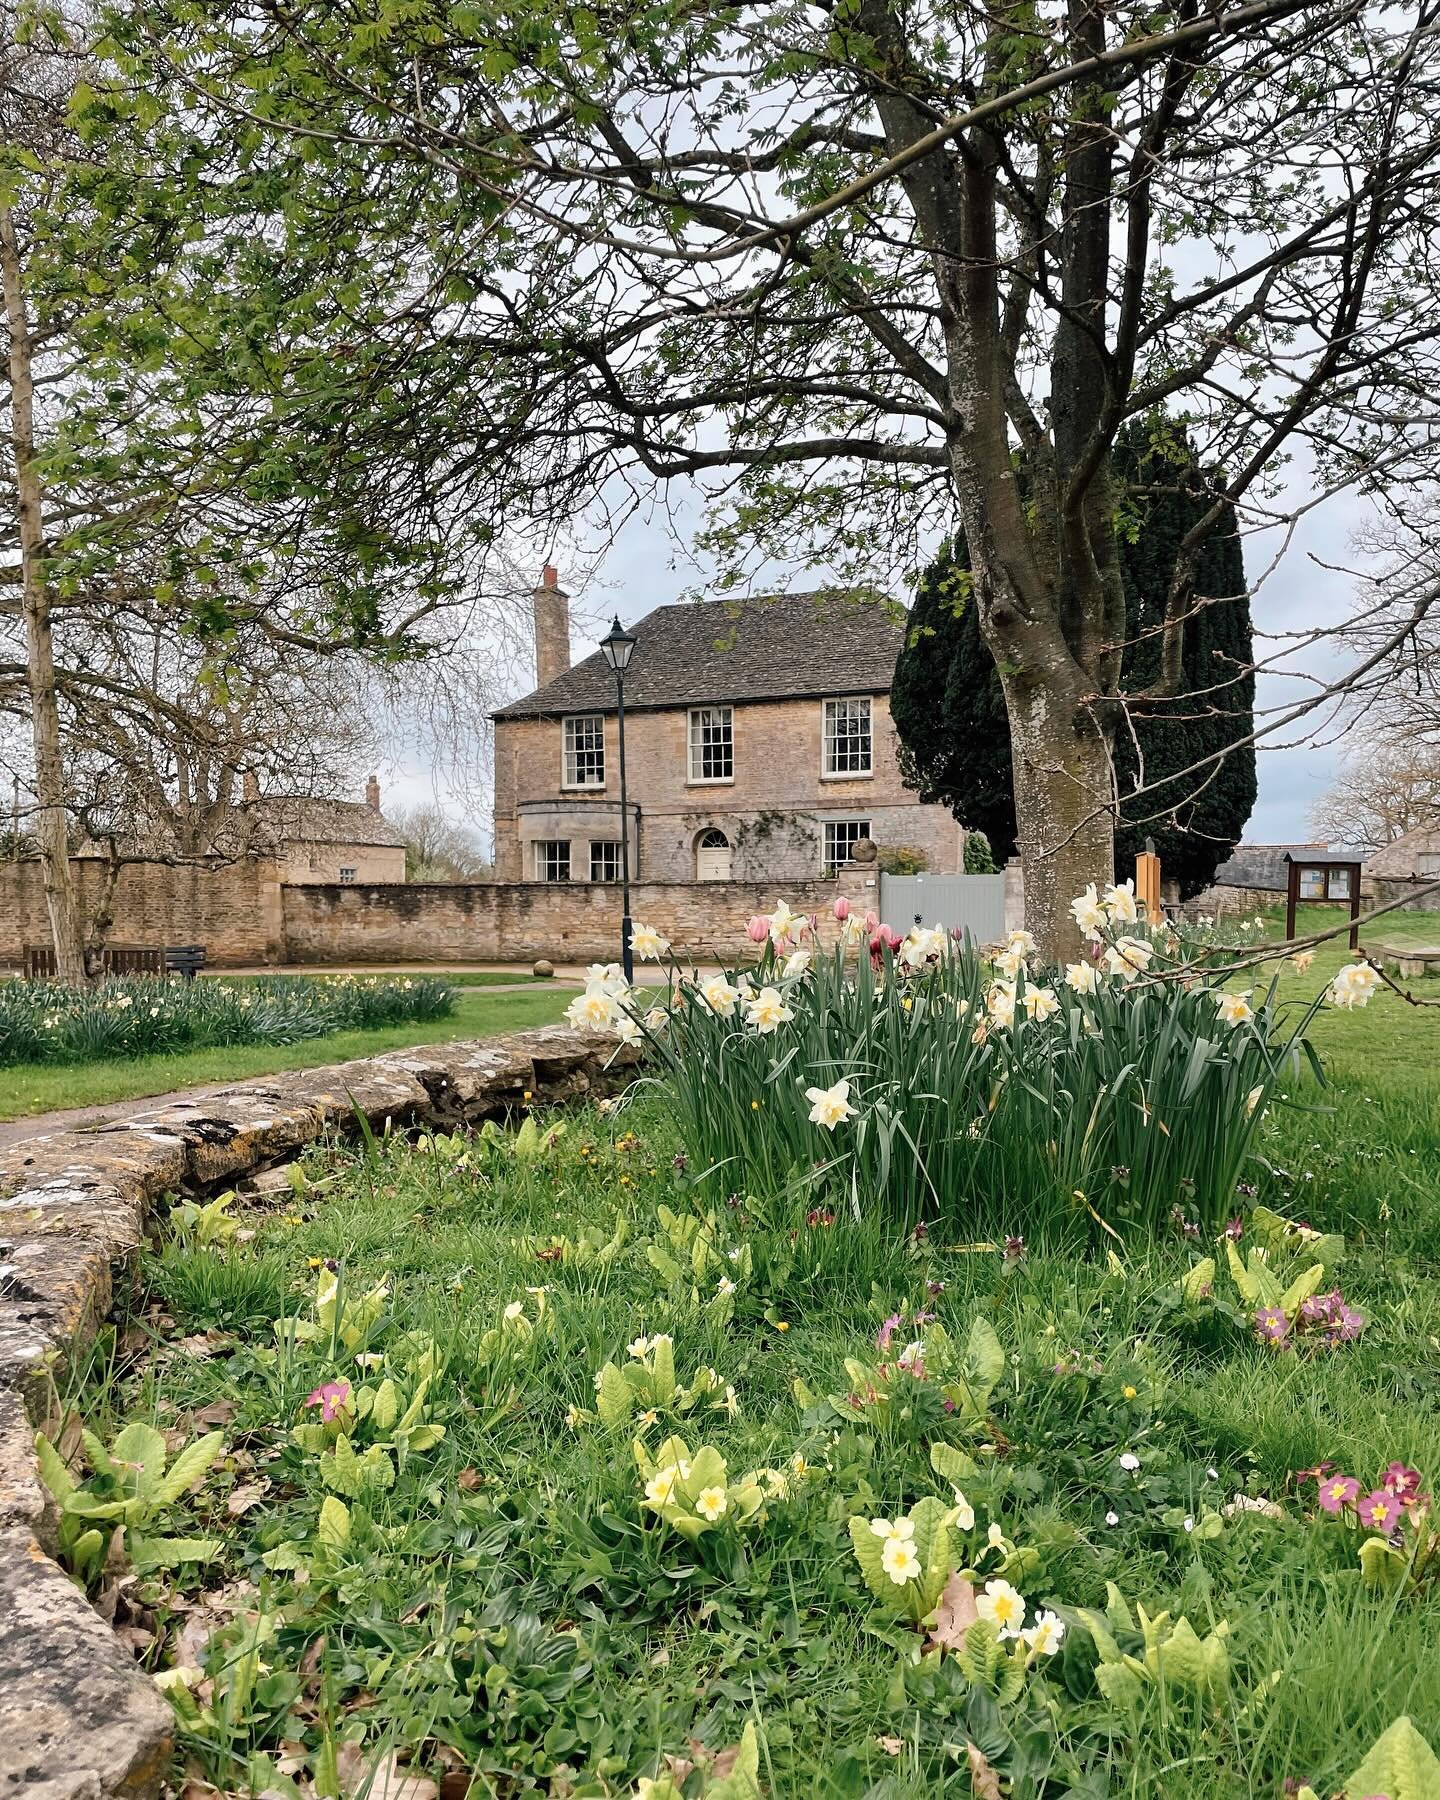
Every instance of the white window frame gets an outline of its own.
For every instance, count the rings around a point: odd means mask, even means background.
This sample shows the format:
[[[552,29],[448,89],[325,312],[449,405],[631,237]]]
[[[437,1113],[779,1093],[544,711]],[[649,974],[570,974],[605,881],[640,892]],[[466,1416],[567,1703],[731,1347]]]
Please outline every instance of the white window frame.
[[[830,875],[850,860],[849,855],[839,859],[834,858],[834,833],[842,828],[860,827],[860,830],[846,840],[848,848],[852,851],[854,843],[871,834],[871,823],[869,819],[842,818],[822,820],[821,847],[821,875]]]
[[[536,882],[554,884],[571,881],[573,873],[570,840],[547,840],[535,839],[532,846],[533,868],[533,877]],[[552,866],[559,867],[563,853],[564,874],[549,872]]]
[[[861,780],[874,778],[874,711],[872,697],[864,695],[829,697],[822,702],[822,743],[821,776],[822,780]],[[851,716],[849,709],[863,709],[864,735],[867,746],[867,762],[863,769],[840,769],[833,766],[837,744],[861,737],[859,732],[846,732],[843,737],[835,728],[843,720],[848,723]],[[846,708],[844,715],[838,711]]]
[[[573,790],[603,790],[606,784],[605,719],[603,712],[564,716],[562,720],[562,788]],[[599,754],[598,780],[592,770],[588,777],[581,778],[581,757],[592,758]],[[587,740],[582,746],[578,741],[582,727],[586,730]]]
[[[358,869],[354,866],[342,865],[339,869],[339,880],[341,884],[354,884],[358,876]]]
[[[734,707],[727,705],[690,708],[687,714],[687,782],[691,785],[733,785],[735,774]],[[703,771],[705,744],[702,736],[706,726],[701,721],[707,715],[712,716],[712,727],[725,731],[728,737],[729,774],[707,776]]]
[[[621,845],[619,840],[590,840],[590,881],[608,884],[617,883],[621,880]],[[609,860],[604,856],[606,852],[613,853],[613,874],[596,874],[597,861]],[[597,858],[597,852],[602,854]]]

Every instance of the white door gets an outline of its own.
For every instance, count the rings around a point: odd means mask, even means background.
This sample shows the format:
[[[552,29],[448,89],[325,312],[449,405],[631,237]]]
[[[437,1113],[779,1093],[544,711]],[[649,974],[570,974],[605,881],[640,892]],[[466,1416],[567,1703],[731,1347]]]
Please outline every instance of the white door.
[[[701,838],[696,852],[697,868],[697,879],[701,881],[728,881],[731,877],[732,856],[731,847],[723,832],[716,830],[706,832]]]

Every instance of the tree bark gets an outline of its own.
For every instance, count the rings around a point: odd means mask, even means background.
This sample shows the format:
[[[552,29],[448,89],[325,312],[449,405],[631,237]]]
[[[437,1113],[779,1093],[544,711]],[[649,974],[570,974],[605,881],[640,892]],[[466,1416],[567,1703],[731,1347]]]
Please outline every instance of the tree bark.
[[[44,529],[41,485],[35,467],[34,405],[30,331],[23,293],[18,242],[11,208],[0,203],[0,273],[8,328],[12,426],[11,437],[17,489],[22,578],[22,593],[37,805],[34,828],[59,979],[76,986],[85,983],[86,969],[77,894],[70,859],[62,748],[53,655],[50,591],[44,569]]]

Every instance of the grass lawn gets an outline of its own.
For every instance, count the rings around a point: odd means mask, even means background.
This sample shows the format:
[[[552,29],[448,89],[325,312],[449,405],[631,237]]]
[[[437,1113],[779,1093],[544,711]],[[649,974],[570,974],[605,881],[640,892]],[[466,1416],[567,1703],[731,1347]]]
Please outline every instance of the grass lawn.
[[[203,1563],[160,1545],[119,1604],[147,1667],[176,1667],[180,1786],[308,1800],[404,1768],[407,1800],[537,1792],[584,1797],[699,1794],[709,1758],[740,1748],[739,1775],[708,1787],[726,1799],[1000,1794],[1043,1800],[1276,1800],[1283,1793],[1429,1795],[1362,1758],[1401,1714],[1440,1739],[1439,1583],[1385,1588],[1362,1579],[1359,1531],[1318,1508],[1314,1466],[1331,1462],[1369,1494],[1392,1463],[1440,1480],[1440,1020],[1382,993],[1362,1012],[1323,1011],[1314,1025],[1332,1085],[1305,1083],[1272,1104],[1235,1209],[1286,1283],[1317,1252],[1271,1236],[1261,1206],[1331,1234],[1324,1277],[1366,1321],[1352,1342],[1272,1347],[1226,1274],[1225,1248],[1171,1231],[1003,1255],[954,1216],[917,1237],[880,1192],[788,1187],[705,1206],[664,1097],[646,1088],[617,1113],[572,1114],[553,1143],[463,1138],[314,1149],[295,1194],[238,1219],[186,1219],[143,1263],[146,1297],[97,1348],[76,1401],[102,1436],[137,1418],[165,1433],[171,1454],[204,1430],[224,1440],[204,1482],[144,1528],[212,1540]],[[1015,1589],[1027,1624],[1053,1614],[1035,1645],[968,1623],[975,1590],[957,1583],[928,1655],[917,1584],[952,1566]],[[1343,960],[1330,949],[1284,992],[1300,1005]],[[1184,1296],[1175,1284],[1206,1254],[1219,1262],[1212,1292]]]
[[[232,1046],[169,1056],[152,1056],[123,1061],[70,1064],[21,1064],[0,1068],[0,1120],[17,1119],[58,1109],[119,1103],[179,1089],[335,1062],[415,1044],[434,1043],[554,1022],[560,1018],[571,994],[553,984],[537,984],[537,992],[485,993],[483,986],[459,982],[464,988],[451,1019],[371,1031],[345,1031],[284,1046]]]

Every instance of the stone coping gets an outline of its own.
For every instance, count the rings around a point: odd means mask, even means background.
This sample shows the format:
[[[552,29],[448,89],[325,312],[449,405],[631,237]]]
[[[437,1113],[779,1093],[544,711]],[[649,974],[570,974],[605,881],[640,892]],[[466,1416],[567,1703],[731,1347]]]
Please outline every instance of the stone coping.
[[[548,1106],[622,1088],[639,1060],[638,1050],[557,1026],[487,1038],[393,1051],[368,1059],[253,1079],[96,1126],[78,1126],[16,1142],[0,1153],[0,1800],[143,1800],[158,1792],[169,1762],[173,1720],[169,1704],[46,1551],[50,1521],[33,1454],[34,1429],[55,1410],[58,1378],[110,1311],[116,1282],[132,1273],[153,1203],[166,1193],[215,1191],[292,1156],[325,1133],[352,1128],[359,1112],[372,1124],[452,1126],[502,1115],[532,1096]]]

